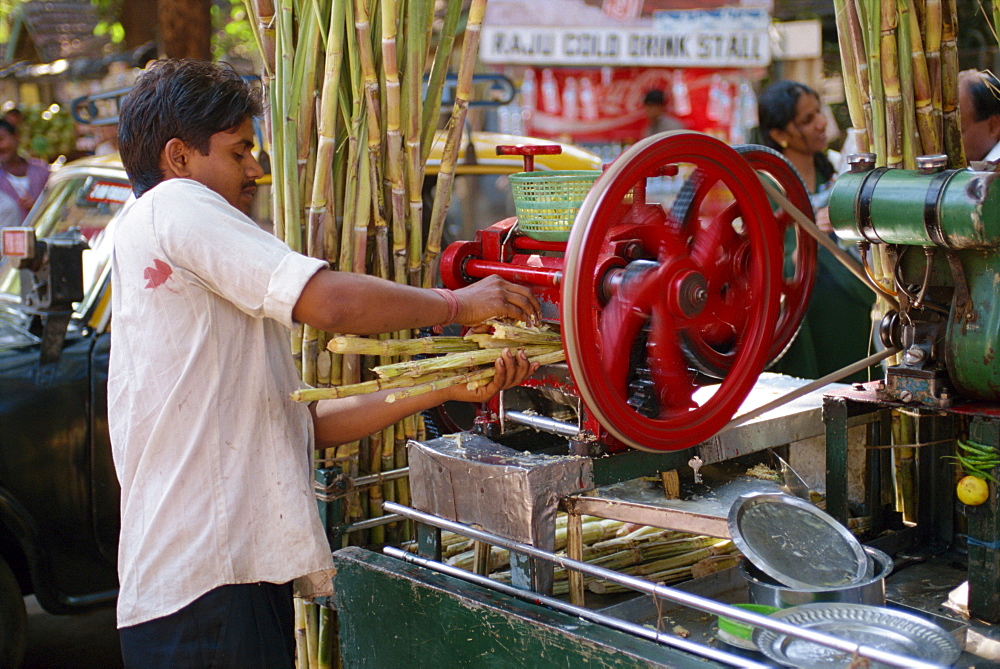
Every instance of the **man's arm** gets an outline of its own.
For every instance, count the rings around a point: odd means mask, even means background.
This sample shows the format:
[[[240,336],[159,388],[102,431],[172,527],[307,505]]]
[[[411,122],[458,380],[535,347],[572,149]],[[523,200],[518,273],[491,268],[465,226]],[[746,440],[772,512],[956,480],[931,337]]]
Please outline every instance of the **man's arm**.
[[[469,391],[464,384],[420,395],[399,399],[392,403],[385,402],[385,398],[392,390],[385,390],[369,394],[339,399],[318,401],[310,405],[315,427],[315,447],[319,449],[331,447],[361,439],[408,416],[448,401],[484,402],[501,390],[520,384],[538,369],[538,364],[529,362],[522,350],[515,355],[506,350],[505,355],[498,357],[494,366],[496,374],[488,385]]]
[[[407,286],[370,276],[322,269],[314,275],[306,285],[293,310],[293,319],[325,331],[348,334],[375,334],[441,324],[448,320],[449,304],[447,299],[435,291]],[[476,325],[496,316],[528,322],[538,321],[540,314],[540,304],[528,288],[492,276],[452,292],[459,302],[455,322],[464,325]]]

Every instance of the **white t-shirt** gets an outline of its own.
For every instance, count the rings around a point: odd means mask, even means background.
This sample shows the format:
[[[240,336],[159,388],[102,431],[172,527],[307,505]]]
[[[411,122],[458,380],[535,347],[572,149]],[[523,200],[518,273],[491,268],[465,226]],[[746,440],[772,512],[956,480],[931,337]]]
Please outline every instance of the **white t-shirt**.
[[[995,162],[1000,161],[1000,142],[998,142],[988,153],[983,159],[984,162]]]
[[[108,412],[114,461],[122,489],[119,570],[118,626],[129,626],[171,614],[217,586],[261,581],[283,583],[311,574],[312,594],[328,594],[332,557],[319,518],[313,490],[312,423],[307,405],[291,402],[289,394],[302,385],[288,347],[292,309],[307,281],[326,263],[294,252],[204,185],[184,178],[164,181],[127,206],[116,225],[112,277],[113,340],[108,385]]]

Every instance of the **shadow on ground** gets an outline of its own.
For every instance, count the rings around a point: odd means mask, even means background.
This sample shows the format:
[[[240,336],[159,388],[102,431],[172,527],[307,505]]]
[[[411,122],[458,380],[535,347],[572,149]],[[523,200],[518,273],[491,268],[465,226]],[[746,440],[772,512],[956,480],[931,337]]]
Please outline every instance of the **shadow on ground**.
[[[69,616],[48,614],[41,609],[34,597],[24,598],[28,616],[28,639],[23,669],[116,669],[124,666],[121,657],[120,644],[115,622],[115,611],[113,607],[78,615]]]

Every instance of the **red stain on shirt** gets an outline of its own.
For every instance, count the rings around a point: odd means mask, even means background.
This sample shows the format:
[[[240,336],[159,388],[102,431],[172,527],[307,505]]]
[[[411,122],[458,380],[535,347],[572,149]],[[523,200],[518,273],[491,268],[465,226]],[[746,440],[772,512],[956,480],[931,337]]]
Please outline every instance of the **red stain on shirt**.
[[[164,262],[158,259],[153,259],[153,266],[145,268],[143,275],[147,282],[145,286],[146,289],[154,289],[165,283],[172,276],[172,269]]]

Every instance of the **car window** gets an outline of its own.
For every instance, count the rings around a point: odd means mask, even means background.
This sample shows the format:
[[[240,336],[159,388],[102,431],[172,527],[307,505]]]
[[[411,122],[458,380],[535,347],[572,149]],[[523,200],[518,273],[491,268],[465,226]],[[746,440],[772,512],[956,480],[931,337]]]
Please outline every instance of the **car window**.
[[[54,175],[43,194],[40,202],[31,213],[31,220],[27,223],[35,228],[37,238],[65,236],[81,234],[91,247],[83,252],[84,304],[88,304],[110,259],[111,245],[103,243],[109,223],[131,195],[131,190],[125,178],[100,174],[85,174],[77,172],[70,175]],[[0,261],[0,299],[20,301],[20,273],[7,258]]]

